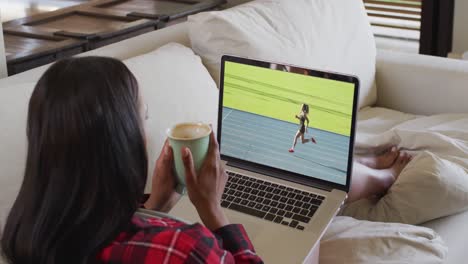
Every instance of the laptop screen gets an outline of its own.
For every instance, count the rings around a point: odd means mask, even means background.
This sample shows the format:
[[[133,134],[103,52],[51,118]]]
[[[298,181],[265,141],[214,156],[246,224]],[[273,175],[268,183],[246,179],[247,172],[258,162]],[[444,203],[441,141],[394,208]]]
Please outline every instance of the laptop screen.
[[[347,185],[348,171],[351,167],[348,162],[352,154],[353,117],[356,83],[355,78],[336,74],[320,72],[291,66],[237,58],[233,61],[223,60],[223,85],[221,127],[221,154],[244,161],[250,162],[341,185]]]

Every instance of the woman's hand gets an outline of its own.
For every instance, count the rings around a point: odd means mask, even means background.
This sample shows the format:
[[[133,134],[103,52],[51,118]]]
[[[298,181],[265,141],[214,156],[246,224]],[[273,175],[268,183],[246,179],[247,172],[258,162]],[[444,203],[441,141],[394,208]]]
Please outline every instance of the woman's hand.
[[[179,194],[175,192],[175,190],[177,184],[173,164],[173,154],[172,149],[169,145],[168,140],[166,140],[164,146],[160,155],[156,163],[153,175],[152,182],[152,187],[151,194],[149,198],[145,203],[145,208],[162,212],[168,212],[177,202],[180,198]]]
[[[225,185],[228,177],[221,163],[218,143],[215,138],[213,131],[210,136],[210,146],[205,160],[198,174],[195,169],[191,152],[188,148],[184,148],[182,151],[183,160],[185,168],[187,192],[190,199],[196,208],[201,219],[207,228],[211,230],[215,230],[229,224],[228,220],[220,204]]]

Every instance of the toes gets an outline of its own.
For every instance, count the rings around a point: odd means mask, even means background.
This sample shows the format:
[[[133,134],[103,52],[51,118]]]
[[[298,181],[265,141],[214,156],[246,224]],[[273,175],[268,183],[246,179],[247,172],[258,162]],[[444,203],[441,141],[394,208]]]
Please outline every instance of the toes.
[[[401,161],[402,165],[403,164],[407,163],[407,160],[408,158],[406,153],[403,153]]]
[[[401,153],[400,153],[397,159],[397,161],[399,164],[403,164],[405,162],[405,158],[406,154],[403,152]]]
[[[394,158],[392,159],[396,159],[399,155],[400,154],[398,148],[395,146],[393,146],[387,153],[388,156]]]
[[[408,153],[407,154],[407,163],[409,163],[413,158],[413,156]]]
[[[409,163],[412,159],[413,158],[409,153],[403,152],[402,154],[401,152],[399,159],[400,157],[400,163],[405,164],[405,165]]]

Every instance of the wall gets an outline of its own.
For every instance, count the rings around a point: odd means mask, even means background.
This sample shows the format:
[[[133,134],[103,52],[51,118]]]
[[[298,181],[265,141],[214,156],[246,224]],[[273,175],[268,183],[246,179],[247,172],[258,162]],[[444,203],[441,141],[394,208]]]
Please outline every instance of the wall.
[[[4,44],[3,31],[2,27],[2,23],[0,22],[0,78],[2,78],[7,77],[6,58]],[[1,9],[0,11],[0,20],[1,22]]]
[[[468,0],[455,0],[454,30],[453,35],[454,33],[453,40],[453,53],[461,54],[468,51]]]

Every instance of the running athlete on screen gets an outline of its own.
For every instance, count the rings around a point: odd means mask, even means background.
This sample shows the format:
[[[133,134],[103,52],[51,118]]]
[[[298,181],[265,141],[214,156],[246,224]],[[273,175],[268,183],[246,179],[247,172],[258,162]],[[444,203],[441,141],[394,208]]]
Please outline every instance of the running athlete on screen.
[[[306,104],[302,104],[301,108],[301,112],[297,115],[295,115],[295,118],[299,119],[300,122],[298,131],[294,137],[292,148],[288,151],[292,153],[293,153],[299,137],[301,138],[302,144],[309,143],[307,142],[312,142],[316,144],[316,140],[312,137],[309,139],[305,139],[304,136],[306,132],[307,134],[309,122],[308,116],[309,112],[309,106]],[[307,121],[307,125],[305,124]]]

